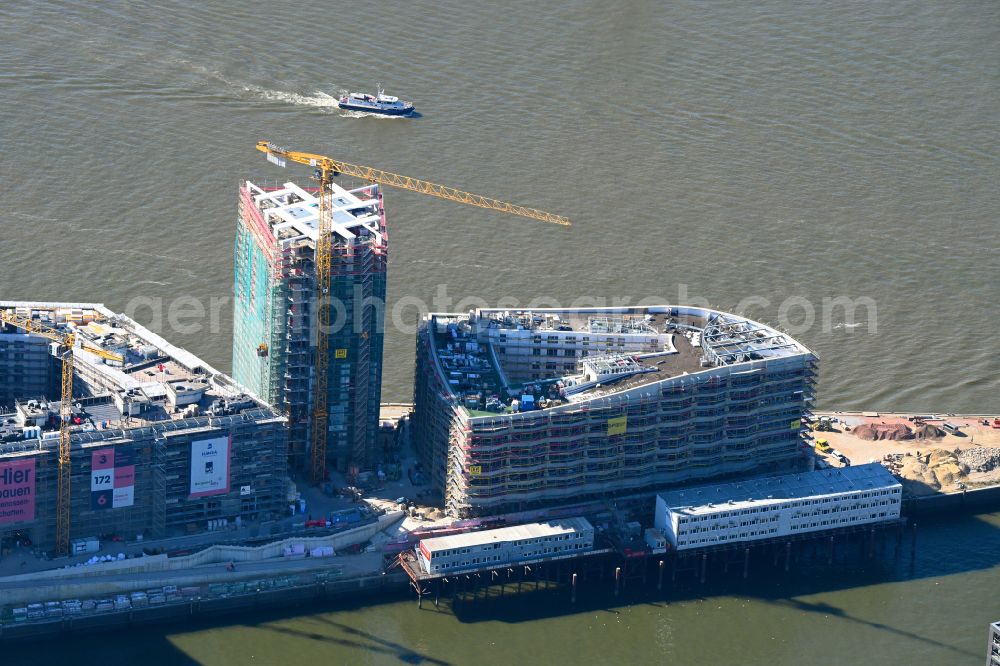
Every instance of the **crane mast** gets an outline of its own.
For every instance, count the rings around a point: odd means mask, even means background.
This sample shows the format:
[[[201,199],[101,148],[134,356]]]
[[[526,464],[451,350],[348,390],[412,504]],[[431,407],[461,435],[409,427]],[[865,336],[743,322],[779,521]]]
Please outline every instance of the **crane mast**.
[[[73,349],[75,345],[75,334],[63,332],[26,317],[22,317],[10,311],[0,310],[0,321],[57,342],[63,349],[59,355],[61,364],[60,431],[58,457],[56,525],[56,552],[60,555],[68,554],[69,546],[71,511],[71,424],[73,389]]]
[[[284,167],[287,160],[315,168],[314,176],[320,183],[319,206],[319,228],[315,259],[319,310],[315,363],[315,376],[310,441],[311,448],[309,478],[312,483],[321,483],[325,476],[328,424],[328,395],[329,343],[332,236],[332,208],[329,200],[332,177],[346,175],[459,203],[530,218],[562,226],[572,226],[568,218],[543,211],[510,203],[376,168],[354,164],[317,154],[288,150],[265,140],[257,142],[256,149],[264,153],[271,162]]]
[[[321,483],[325,478],[328,425],[328,408],[327,404],[329,359],[330,304],[332,248],[332,222],[329,198],[330,170],[320,168],[319,224],[320,230],[318,236],[315,260],[317,280],[318,302],[318,333],[317,337],[313,409],[310,437],[310,481],[315,484]]]

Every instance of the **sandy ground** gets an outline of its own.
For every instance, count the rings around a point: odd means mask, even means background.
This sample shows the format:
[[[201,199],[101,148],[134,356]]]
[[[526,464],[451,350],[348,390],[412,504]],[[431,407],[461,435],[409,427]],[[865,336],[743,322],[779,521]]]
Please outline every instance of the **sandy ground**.
[[[991,453],[990,449],[1000,450],[1000,430],[982,424],[983,419],[991,423],[998,416],[943,415],[926,423],[939,426],[946,421],[959,426],[961,433],[957,435],[949,434],[933,439],[887,440],[868,441],[855,436],[852,431],[861,424],[904,424],[913,429],[910,414],[880,413],[876,416],[853,412],[816,412],[815,417],[828,416],[835,420],[833,432],[814,432],[814,439],[826,439],[831,447],[846,456],[854,464],[862,464],[875,461],[889,463],[896,474],[902,477],[907,491],[913,494],[926,494],[936,492],[951,492],[973,487],[1000,483],[1000,467],[988,472],[978,472],[962,469],[962,464],[976,457],[976,453],[953,455],[958,450],[981,449],[983,454]],[[840,466],[833,456],[816,451],[818,456],[833,466]],[[941,466],[941,475],[927,474]]]

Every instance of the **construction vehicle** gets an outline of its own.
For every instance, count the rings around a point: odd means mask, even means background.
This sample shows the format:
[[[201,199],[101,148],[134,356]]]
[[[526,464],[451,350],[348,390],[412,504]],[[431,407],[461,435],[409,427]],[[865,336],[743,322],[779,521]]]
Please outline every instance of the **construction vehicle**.
[[[58,343],[59,347],[58,355],[62,362],[59,433],[56,525],[56,554],[65,555],[69,553],[70,522],[71,436],[70,430],[72,413],[73,383],[73,350],[76,340],[76,333],[62,331],[36,320],[18,315],[13,312],[0,309],[0,321],[41,336]]]
[[[812,427],[814,431],[821,432],[832,432],[833,428],[831,418],[826,416],[822,416],[815,422],[814,422]]]
[[[530,218],[563,226],[572,225],[567,218],[533,208],[529,208],[375,168],[353,164],[317,154],[287,150],[266,140],[256,143],[256,149],[264,153],[269,161],[284,168],[289,161],[313,167],[313,178],[319,182],[319,231],[315,254],[316,258],[316,283],[321,300],[325,301],[331,287],[332,215],[332,204],[328,201],[333,177],[341,175],[351,176],[381,185],[386,185],[469,205]],[[317,371],[315,375],[311,424],[309,477],[313,484],[323,483],[326,475],[326,461],[328,413],[327,401],[328,387],[327,373]],[[314,368],[328,368],[329,358],[330,305],[319,307],[316,348]]]

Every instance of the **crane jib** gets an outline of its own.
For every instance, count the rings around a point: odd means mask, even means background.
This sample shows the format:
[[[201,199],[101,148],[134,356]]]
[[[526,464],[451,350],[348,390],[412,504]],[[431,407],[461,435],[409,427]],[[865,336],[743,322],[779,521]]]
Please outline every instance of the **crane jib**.
[[[259,141],[256,148],[265,153],[268,160],[285,168],[288,160],[313,167],[319,173],[313,175],[321,180],[325,177],[334,177],[343,174],[383,185],[391,186],[437,197],[443,199],[539,220],[564,226],[572,226],[567,218],[536,209],[521,206],[466,192],[457,189],[370,167],[341,162],[325,156],[288,150],[267,141]]]

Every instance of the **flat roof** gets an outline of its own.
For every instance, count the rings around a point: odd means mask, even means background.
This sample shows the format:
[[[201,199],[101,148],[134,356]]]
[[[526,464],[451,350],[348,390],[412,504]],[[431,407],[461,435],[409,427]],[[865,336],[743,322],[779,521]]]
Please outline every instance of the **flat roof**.
[[[189,351],[175,346],[125,315],[113,312],[101,304],[0,300],[0,310],[14,310],[19,316],[31,318],[57,330],[75,332],[77,345],[73,350],[76,381],[85,383],[95,396],[108,396],[134,390],[152,401],[167,399],[168,387],[177,385],[204,387],[204,395],[198,402],[203,411],[216,399],[247,399],[263,407],[265,402]],[[84,400],[94,407],[92,420],[111,424],[122,420],[121,412],[112,406],[104,407],[92,400]],[[181,417],[157,408],[142,417],[130,417],[129,428],[140,425],[145,421],[158,421]],[[47,398],[51,409],[58,405],[58,395],[43,396],[25,395],[20,400]],[[107,361],[97,351],[113,354],[120,360]],[[36,334],[27,334],[33,337],[44,339]]]
[[[514,390],[520,384],[507,381],[508,365],[499,349],[529,343],[534,345],[550,343],[591,350],[592,357],[573,356],[577,369],[565,371],[572,357],[542,356],[534,361],[554,364],[557,368],[525,383],[558,382],[566,389],[566,401],[553,407],[597,398],[663,381],[727,366],[751,368],[750,362],[814,355],[808,348],[779,330],[742,317],[707,308],[663,305],[643,307],[515,310],[480,309],[467,313],[432,313],[426,316],[432,325],[436,364],[448,382],[450,372],[472,373],[491,382]],[[633,357],[639,372],[610,377],[597,383],[582,380],[584,359],[610,355]],[[479,379],[480,386],[460,378],[457,389],[449,388],[457,399],[470,392],[500,390]],[[623,344],[608,348],[609,337]],[[529,335],[542,341],[530,341]]]
[[[524,539],[545,537],[569,533],[574,533],[593,530],[591,525],[583,516],[537,523],[532,523],[507,527],[425,539],[421,540],[420,544],[433,552],[480,545],[496,542],[518,541]]]
[[[901,487],[901,482],[879,463],[870,463],[862,465],[767,477],[763,477],[720,484],[709,484],[657,494],[672,512],[688,515],[697,515],[715,513],[721,510],[739,509],[819,496],[825,496],[865,490]]]
[[[281,241],[304,239],[314,243],[318,240],[319,198],[311,191],[291,182],[284,183],[282,187],[261,187],[248,180],[245,185],[258,209],[276,237]],[[380,216],[376,209],[378,201],[378,185],[368,185],[348,191],[336,183],[330,183],[333,228],[333,233],[346,240],[353,240],[361,233],[371,233],[380,243],[383,235],[380,222]]]
[[[707,369],[701,363],[701,351],[682,335],[674,334],[672,342],[675,353],[638,358],[638,364],[643,368],[650,370],[618,379],[613,378],[602,383],[600,387],[591,388],[573,396],[572,401],[586,400],[630,389],[687,374],[692,374]]]

